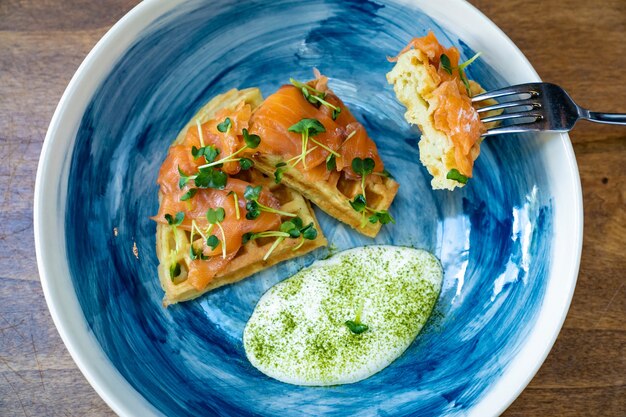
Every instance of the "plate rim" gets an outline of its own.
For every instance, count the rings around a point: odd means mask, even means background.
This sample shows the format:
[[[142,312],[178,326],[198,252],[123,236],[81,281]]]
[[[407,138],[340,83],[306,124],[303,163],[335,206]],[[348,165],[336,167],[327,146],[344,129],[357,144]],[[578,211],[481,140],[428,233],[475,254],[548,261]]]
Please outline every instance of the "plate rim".
[[[50,209],[50,199],[56,196],[57,210],[64,206],[67,177],[50,175],[49,171],[66,174],[77,128],[63,135],[59,134],[62,122],[70,103],[78,100],[87,103],[94,92],[87,94],[79,88],[88,81],[94,68],[105,76],[116,60],[148,25],[184,1],[160,2],[156,0],[145,0],[134,7],[110,28],[91,50],[73,75],[60,100],[51,119],[40,154],[34,190],[33,221],[36,255],[41,284],[46,302],[55,326],[72,358],[87,380],[98,394],[117,415],[163,414],[146,400],[114,367],[89,329],[75,292],[59,288],[58,275],[51,272],[65,266],[68,272],[67,257],[54,257],[46,250],[55,229],[58,237],[65,237],[64,220],[55,222]],[[562,281],[570,285],[566,288],[560,288],[562,303],[559,317],[550,317],[550,329],[540,329],[545,334],[540,338],[537,324],[546,314],[546,306],[541,306],[529,335],[493,387],[489,387],[468,411],[471,416],[499,415],[516,400],[544,362],[556,340],[569,310],[579,272],[583,238],[583,206],[581,182],[572,145],[568,134],[553,134],[552,145],[564,147],[573,198],[572,217],[578,220],[572,226],[574,261]],[[498,35],[534,79],[529,81],[541,81],[533,67],[520,50],[502,30],[478,9],[464,0],[447,0],[434,3],[427,0],[403,0],[395,2],[410,7],[428,6],[428,16],[439,22],[442,17],[429,12],[434,8],[443,13],[451,7],[473,15]],[[59,142],[70,150],[69,154],[54,155]],[[533,366],[529,366],[521,360],[526,356],[532,359]],[[79,312],[79,317],[68,317],[68,308],[73,313]],[[99,60],[108,64],[97,68]],[[78,325],[83,325],[82,333],[76,330]],[[65,255],[64,244],[58,249]],[[50,193],[51,188],[61,193]],[[552,264],[548,276],[553,273]]]

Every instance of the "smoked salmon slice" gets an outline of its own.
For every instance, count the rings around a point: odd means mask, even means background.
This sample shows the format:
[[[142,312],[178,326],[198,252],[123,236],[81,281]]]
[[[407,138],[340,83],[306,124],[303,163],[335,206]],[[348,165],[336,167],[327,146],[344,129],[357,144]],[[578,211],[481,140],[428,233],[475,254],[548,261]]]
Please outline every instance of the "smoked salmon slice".
[[[267,98],[253,113],[250,122],[250,131],[264,138],[254,159],[259,170],[303,194],[308,199],[330,215],[368,236],[376,236],[381,225],[395,221],[387,211],[397,192],[398,185],[386,170],[375,142],[345,104],[328,86],[328,78],[315,71],[315,79],[303,83],[292,79]],[[359,168],[359,172],[355,172],[353,168],[355,162]]]

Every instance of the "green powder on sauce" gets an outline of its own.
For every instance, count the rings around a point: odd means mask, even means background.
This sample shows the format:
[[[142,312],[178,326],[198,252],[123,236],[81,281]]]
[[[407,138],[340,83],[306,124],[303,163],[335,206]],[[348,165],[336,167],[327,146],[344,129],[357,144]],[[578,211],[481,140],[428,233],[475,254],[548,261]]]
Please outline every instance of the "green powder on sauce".
[[[244,345],[249,361],[264,374],[284,382],[300,385],[334,385],[355,382],[368,377],[386,367],[405,351],[420,331],[430,315],[439,295],[443,273],[439,261],[428,252],[412,248],[389,246],[366,246],[338,253],[326,260],[320,261],[273,287],[261,298],[244,330]],[[354,320],[359,304],[363,304],[360,321],[368,326],[368,330],[360,334],[352,333],[344,323],[348,320]]]

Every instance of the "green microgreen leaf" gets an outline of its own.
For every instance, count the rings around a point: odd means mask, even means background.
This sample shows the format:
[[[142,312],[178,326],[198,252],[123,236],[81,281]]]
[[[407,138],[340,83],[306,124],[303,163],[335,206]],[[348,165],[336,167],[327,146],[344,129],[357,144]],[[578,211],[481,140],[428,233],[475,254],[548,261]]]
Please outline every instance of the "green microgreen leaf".
[[[232,125],[231,119],[228,116],[225,120],[217,125],[217,130],[220,132],[225,133],[229,131]]]
[[[308,153],[307,147],[309,138],[325,131],[324,126],[316,119],[310,119],[304,118],[297,123],[289,127],[288,131],[297,133],[301,133],[301,139],[302,143],[301,150],[301,154],[295,159],[294,166],[301,161],[306,170],[306,157]]]
[[[286,169],[287,163],[285,162],[280,162],[275,165],[276,169],[274,172],[274,181],[277,185],[278,184],[282,181],[283,174]]]
[[[354,334],[360,334],[368,330],[370,328],[365,324],[361,323],[361,317],[363,309],[364,304],[362,298],[358,305],[356,312],[355,319],[346,321],[345,324]]]
[[[395,219],[390,215],[388,211],[384,210],[379,210],[381,211],[375,211],[374,214],[369,217],[369,221],[374,224],[378,222],[379,222],[384,225],[384,224],[393,223],[395,224]]]
[[[180,275],[181,271],[181,267],[179,263],[177,262],[170,266],[170,276],[173,281],[174,279],[174,278]]]
[[[451,75],[453,70],[450,59],[449,58],[446,54],[442,54],[440,57],[440,65],[447,73]]]
[[[182,189],[188,183],[191,178],[181,170],[180,166],[177,167],[180,178],[179,179],[179,188]]]
[[[248,232],[242,235],[242,244],[244,245],[248,242],[253,239],[254,233],[250,232]]]
[[[345,322],[345,324],[353,334],[361,334],[368,330],[369,328],[366,324],[360,323],[358,323],[352,320],[349,320]]]
[[[244,128],[242,131],[243,132],[244,142],[245,142],[247,147],[251,149],[254,149],[258,147],[261,141],[261,137],[255,134],[249,134],[248,130]]]
[[[351,165],[353,171],[359,176],[364,177],[373,172],[375,166],[375,162],[372,158],[368,158],[362,159],[357,157],[352,160]]]
[[[191,152],[194,159],[195,160],[203,156],[205,157],[207,163],[213,162],[220,153],[219,149],[212,145],[208,145],[200,148],[193,146]]]
[[[241,158],[239,161],[241,169],[245,171],[250,169],[254,166],[254,162],[251,159],[247,158]]]
[[[196,249],[192,243],[190,246],[190,253],[189,255],[191,260],[195,260],[198,259],[202,260],[206,260],[210,257],[204,255],[202,248],[198,248]]]
[[[168,214],[163,215],[170,226],[176,226],[180,225],[183,221],[185,216],[184,212],[176,212],[175,216]]]
[[[315,227],[313,222],[311,222],[305,227],[300,231],[302,235],[303,238],[307,240],[315,240],[317,237],[318,233]]]
[[[274,182],[277,184],[281,183],[284,171],[284,168],[277,168],[274,172]]]
[[[214,224],[219,223],[223,221],[225,217],[225,211],[223,208],[219,207],[215,209],[209,208],[206,214],[207,219],[210,224]]]
[[[305,99],[310,103],[319,108],[320,104],[315,98],[318,96],[312,95],[306,87],[301,87],[301,91]]]
[[[206,168],[201,168],[199,172],[195,178],[195,185],[199,188],[205,188],[224,189],[228,178],[227,174],[220,170],[214,169],[211,166]]]
[[[319,120],[315,119],[308,118],[304,118],[297,123],[289,127],[288,131],[297,133],[306,134],[310,137],[326,131],[324,126]]]
[[[261,185],[255,187],[248,185],[245,190],[244,193],[244,198],[247,200],[252,200],[257,201],[260,196],[262,190],[262,186],[259,186]]]
[[[470,98],[471,96],[471,88],[468,80],[464,72],[465,71],[460,70],[459,73],[460,79],[464,85],[467,93]]]
[[[251,200],[246,202],[246,219],[251,220],[253,220],[259,217],[261,211],[258,204],[255,200]]]
[[[326,161],[326,169],[329,171],[334,171],[336,168],[336,159],[335,155],[331,154],[330,154]]]
[[[446,178],[449,179],[456,181],[460,183],[465,184],[468,182],[468,177],[462,174],[455,168],[453,168],[447,173]]]
[[[336,120],[341,111],[341,108],[332,104],[320,97],[315,95],[311,95],[307,97],[308,101],[316,105],[317,108],[321,104],[327,107],[332,110],[331,114],[332,120]]]
[[[247,200],[246,205],[247,214],[246,212],[246,219],[250,220],[254,220],[259,216],[261,211],[264,211],[270,213],[278,214],[282,216],[292,217],[296,217],[295,214],[282,211],[261,204],[258,200],[260,196],[262,188],[261,186],[251,187],[253,186],[247,186],[244,192],[244,198]]]
[[[295,217],[289,220],[300,230],[303,228],[303,222],[301,218],[299,217]]]
[[[288,233],[291,238],[295,238],[299,237],[301,233],[300,232],[299,227],[294,223],[293,219],[292,219],[282,223],[280,227],[280,231],[284,233]]]
[[[367,203],[366,200],[365,196],[362,194],[357,194],[354,198],[354,199],[350,201],[350,204],[355,211],[359,212],[363,212],[366,208]]]
[[[314,88],[307,84],[299,82],[292,78],[290,78],[290,82],[295,86],[301,90],[303,96],[306,100],[317,108],[323,105],[329,108],[332,112],[331,114],[332,120],[336,120],[341,112],[341,108],[332,104],[325,100],[327,94]]]
[[[304,91],[307,91],[308,94],[312,93],[319,96],[323,99],[325,97],[325,93],[314,88],[305,83],[300,82],[294,79],[295,78],[290,78],[290,83],[296,87],[299,88]],[[305,97],[306,99],[306,94]]]
[[[218,246],[220,242],[218,238],[214,235],[210,235],[208,238],[207,236],[206,245],[209,247],[213,250]]]
[[[190,188],[187,192],[180,197],[180,201],[186,201],[194,197],[196,194],[198,190],[199,189],[194,188]]]

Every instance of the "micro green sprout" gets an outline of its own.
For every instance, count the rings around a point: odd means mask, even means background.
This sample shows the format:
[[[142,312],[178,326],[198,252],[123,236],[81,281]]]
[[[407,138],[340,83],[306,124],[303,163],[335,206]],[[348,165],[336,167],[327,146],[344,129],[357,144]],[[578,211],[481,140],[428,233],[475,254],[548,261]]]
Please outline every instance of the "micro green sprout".
[[[334,171],[336,168],[336,158],[334,154],[329,154],[329,155],[326,159],[326,165],[327,171]]]
[[[326,93],[318,90],[305,83],[300,82],[290,77],[291,84],[300,89],[305,99],[310,103],[316,106],[323,105],[327,107],[332,110],[331,117],[335,121],[341,112],[341,108],[332,104],[325,100],[326,96]]]
[[[232,126],[232,122],[230,118],[228,116],[225,120],[218,124],[217,125],[217,129],[219,132],[228,134]]]
[[[451,66],[451,62],[449,58],[446,54],[442,54],[440,57],[440,65],[442,69],[449,74],[452,75],[452,73],[453,67]]]
[[[374,169],[375,165],[375,161],[371,158],[366,158],[362,159],[357,157],[351,161],[351,167],[355,174],[359,175],[361,178],[361,187],[364,196],[365,194],[365,180],[366,176],[372,173]]]
[[[367,205],[367,201],[365,195],[361,194],[357,194],[353,200],[348,200],[349,203],[354,211],[361,213],[361,228],[364,228],[368,221],[373,224],[379,222],[382,224],[395,223],[395,220],[387,210],[377,210],[368,206]]]
[[[195,121],[198,133],[200,144],[201,147],[205,147],[204,142],[203,133],[199,119],[196,119]]]
[[[312,240],[316,239],[318,234],[313,222],[304,227],[301,217],[295,217],[286,221],[281,224],[279,230],[266,231],[255,233],[247,233],[243,235],[242,240],[243,245],[252,240],[260,238],[276,237],[277,238],[264,256],[263,260],[267,260],[271,254],[279,244],[287,238],[291,238],[293,239],[300,238],[300,242],[292,248],[293,251],[297,250],[303,245],[306,240]]]
[[[175,228],[175,227],[180,225],[183,221],[185,216],[184,212],[180,211],[182,212],[178,212],[173,216],[168,213],[164,215],[164,217],[169,225]]]
[[[287,163],[285,162],[280,162],[275,165],[276,170],[274,172],[274,180],[276,184],[277,184],[281,183],[284,171],[287,169]]]
[[[449,74],[451,75],[454,69],[458,70],[460,80],[464,85],[466,89],[468,96],[472,97],[471,96],[471,90],[469,82],[464,71],[464,69],[473,63],[482,53],[478,52],[468,60],[460,64],[456,67],[451,67],[451,62],[449,58],[445,53],[440,56],[440,67]]]
[[[191,152],[194,159],[195,160],[201,157],[205,157],[207,163],[213,162],[220,152],[216,147],[212,145],[204,146],[199,148],[192,146]]]
[[[228,177],[223,171],[209,167],[200,167],[198,173],[194,175],[188,175],[181,170],[179,165],[178,170],[180,176],[179,183],[179,187],[182,189],[189,181],[193,180],[197,188],[209,188],[222,189],[225,187]]]
[[[197,188],[190,188],[189,190],[180,197],[180,201],[186,201],[194,197],[198,190]]]
[[[446,178],[449,179],[456,181],[460,183],[465,184],[467,183],[469,178],[465,175],[461,174],[459,170],[455,168],[453,168],[447,173]]]
[[[363,333],[369,329],[367,325],[361,322],[361,318],[363,307],[363,299],[359,303],[354,320],[348,320],[344,323],[349,329],[353,333],[358,335]]]
[[[302,155],[298,155],[296,156],[284,161],[294,167],[302,160],[303,160]],[[318,147],[317,145],[312,147],[307,150],[305,155],[304,156],[306,159],[306,156],[315,150],[319,148]]]
[[[322,123],[318,119],[304,118],[297,123],[289,127],[288,130],[289,132],[300,133],[302,140],[302,151],[300,157],[294,165],[295,166],[298,162],[302,161],[304,167],[306,168],[306,160],[307,150],[309,138],[321,133],[325,132],[326,130]],[[322,145],[319,142],[315,141],[318,145]]]
[[[212,225],[215,224],[220,230],[222,238],[222,254],[224,260],[226,257],[226,239],[225,232],[221,224],[225,217],[225,210],[219,206],[217,209],[209,208],[206,214],[207,221]],[[207,238],[206,244],[213,249],[219,244],[219,241],[215,235],[212,235]]]
[[[167,221],[168,225],[172,227],[174,234],[176,234],[177,226],[181,225],[185,217],[185,213],[181,211],[177,212],[173,217],[172,215],[168,213],[164,215],[164,217]],[[174,239],[176,243],[175,252],[179,252],[179,246],[178,239]]]
[[[457,68],[460,70],[463,70],[470,65],[479,57],[482,55],[482,52],[478,52],[472,57],[458,66]]]
[[[173,216],[167,212],[164,217],[170,227],[172,227],[175,238],[175,249],[171,255],[177,254],[179,250],[179,241],[176,237],[177,226],[181,225],[185,217],[185,213],[181,211],[182,212],[178,212]],[[181,273],[180,263],[176,262],[170,265],[170,277],[172,280]]]
[[[177,261],[170,266],[170,277],[173,282],[175,278],[176,277],[181,274],[181,267],[179,263]]]
[[[212,250],[216,248],[220,243],[219,239],[214,235],[210,235],[206,240],[206,242],[207,246],[211,248]]]
[[[253,186],[248,185],[244,192],[244,197],[246,201],[246,219],[253,220],[259,217],[260,213],[264,211],[270,213],[278,214],[282,216],[289,217],[295,217],[298,215],[282,211],[266,206],[259,202],[260,195],[262,190],[262,186],[251,187]]]
[[[365,190],[365,179],[367,175],[374,173],[375,162],[373,159],[369,158],[362,159],[357,157],[352,160],[351,166],[353,171],[361,177],[361,185],[362,193],[356,195],[353,200],[349,200],[351,207],[357,212],[361,213],[361,228],[365,227],[368,221],[373,224],[379,222],[382,224],[395,223],[395,220],[387,210],[377,210],[367,206],[367,202]],[[386,173],[388,177],[390,174]]]
[[[226,195],[228,196],[232,195],[234,200],[235,212],[237,221],[238,220],[240,220],[240,216],[239,201],[237,192],[231,191]]]
[[[242,131],[244,139],[245,145],[241,148],[226,157],[220,159],[216,161],[214,160],[205,164],[200,166],[199,170],[206,168],[213,167],[218,165],[222,165],[228,162],[235,162],[244,160],[244,164],[245,166],[244,170],[249,169],[252,165],[252,161],[247,158],[236,158],[236,156],[242,152],[247,149],[254,149],[258,147],[262,139],[257,135],[249,133],[247,129],[244,128]]]
[[[190,238],[190,251],[189,256],[191,260],[199,259],[205,260],[209,258],[203,254],[202,248],[198,249],[194,248],[194,234],[197,233],[203,238],[203,241],[206,241],[206,237],[204,233],[200,230],[195,221],[196,220],[192,220],[192,224]]]

